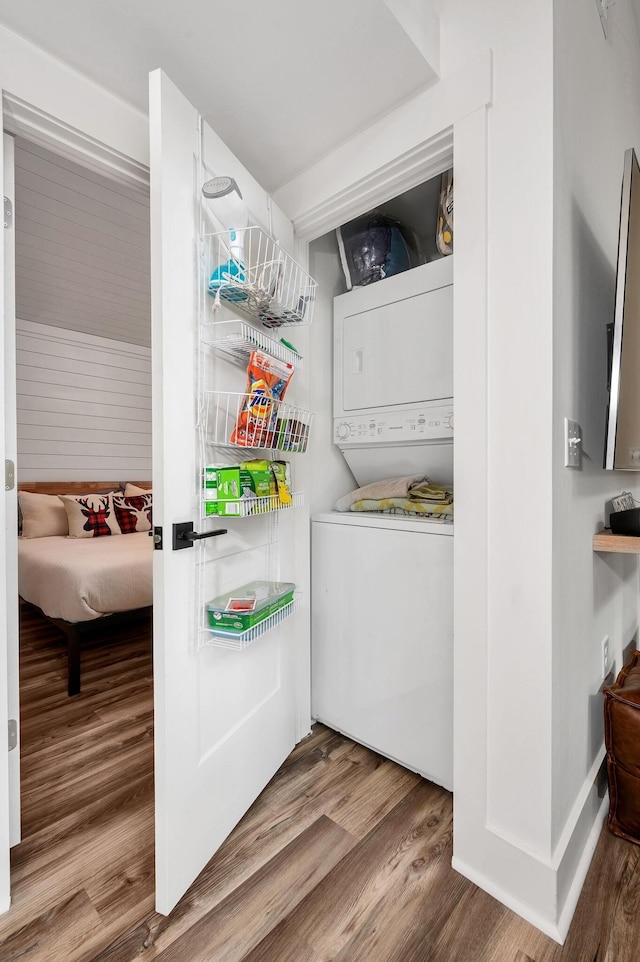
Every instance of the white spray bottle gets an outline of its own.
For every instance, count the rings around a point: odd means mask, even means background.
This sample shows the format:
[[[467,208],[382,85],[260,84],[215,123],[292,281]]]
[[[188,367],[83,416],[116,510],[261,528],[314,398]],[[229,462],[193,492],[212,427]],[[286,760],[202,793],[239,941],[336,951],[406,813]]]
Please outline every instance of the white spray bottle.
[[[216,294],[215,308],[218,309],[221,293],[228,300],[246,300],[247,295],[242,287],[246,279],[245,270],[245,251],[244,246],[245,234],[248,223],[248,210],[235,179],[228,176],[220,176],[207,181],[202,188],[203,195],[210,203],[212,212],[216,218],[228,232],[227,245],[230,256],[229,260],[218,265],[212,273],[209,284],[209,291]]]
[[[222,176],[207,181],[202,188],[202,192],[205,198],[210,201],[213,214],[229,233],[229,248],[232,258],[244,267],[244,231],[248,225],[248,210],[236,181],[232,177]]]

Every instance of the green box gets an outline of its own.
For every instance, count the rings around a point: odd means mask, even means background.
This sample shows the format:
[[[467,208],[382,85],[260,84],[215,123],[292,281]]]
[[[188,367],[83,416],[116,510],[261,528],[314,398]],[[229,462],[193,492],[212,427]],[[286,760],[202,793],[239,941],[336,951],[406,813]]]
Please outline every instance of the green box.
[[[241,633],[257,625],[292,602],[295,588],[294,583],[261,581],[254,581],[242,586],[211,601],[207,605],[210,629],[234,633]],[[233,599],[255,599],[255,607],[250,611],[227,610]]]
[[[205,468],[204,487],[205,515],[238,516],[243,512],[238,502],[272,495],[276,493],[275,480],[271,471],[269,462],[265,460],[253,460],[230,466],[213,466]]]

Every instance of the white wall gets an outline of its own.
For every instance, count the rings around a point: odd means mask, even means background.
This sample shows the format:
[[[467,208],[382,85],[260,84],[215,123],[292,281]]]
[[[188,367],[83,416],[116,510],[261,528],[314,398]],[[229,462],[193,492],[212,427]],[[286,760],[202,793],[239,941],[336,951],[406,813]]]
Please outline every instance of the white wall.
[[[148,141],[148,119],[145,114],[5,27],[0,24],[0,89],[36,108],[45,114],[60,120],[72,130],[77,131],[142,164],[148,165],[149,148]]]
[[[554,935],[557,918],[555,872],[551,862],[551,622],[552,288],[553,123],[552,3],[450,0],[440,4],[443,79],[487,47],[493,51],[493,97],[487,120],[487,308],[486,355],[477,361],[487,369],[485,457],[487,483],[485,568],[456,599],[456,757],[454,849],[456,867],[531,920]],[[473,370],[465,368],[466,381],[472,384],[462,399],[456,387],[456,421],[461,403],[473,405]],[[456,476],[457,500],[473,483],[473,466],[467,458],[465,479]],[[475,638],[463,607],[479,612]],[[454,172],[458,179],[462,146],[454,141]],[[475,404],[483,404],[481,382]],[[456,270],[456,285],[466,283]]]
[[[149,192],[121,184],[28,141],[17,138],[15,153],[16,313],[24,319],[150,347],[151,341],[149,239]]]
[[[308,453],[317,469],[311,473],[309,479],[310,497],[310,513],[332,510],[338,498],[358,486],[346,462],[333,442],[333,298],[345,290],[344,276],[341,269],[335,231],[311,243],[309,250],[309,271],[318,283],[318,290],[313,324],[310,330],[310,362],[312,366],[312,374],[310,380],[310,408],[314,413],[313,431],[310,440]]]
[[[145,347],[21,320],[17,320],[17,393],[18,481],[71,480],[147,480],[151,478],[151,350]]]
[[[609,11],[609,31],[605,40],[594,4],[563,0],[554,4],[555,151],[554,260],[554,323],[553,620],[553,843],[558,840],[572,814],[572,806],[583,791],[591,766],[603,757],[601,643],[604,635],[610,636],[616,671],[621,667],[623,650],[637,635],[637,560],[634,556],[594,555],[590,549],[591,535],[603,522],[605,500],[625,489],[640,497],[640,477],[634,472],[605,472],[602,468],[606,403],[606,326],[613,318],[623,153],[630,145],[640,150],[640,48],[630,0],[619,0]],[[575,418],[581,424],[585,456],[581,472],[563,468],[563,417]]]

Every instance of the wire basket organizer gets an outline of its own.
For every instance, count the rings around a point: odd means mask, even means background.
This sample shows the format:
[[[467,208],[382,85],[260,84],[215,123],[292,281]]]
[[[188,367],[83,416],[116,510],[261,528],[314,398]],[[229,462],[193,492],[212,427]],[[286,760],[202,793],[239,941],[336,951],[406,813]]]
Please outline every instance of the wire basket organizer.
[[[225,501],[225,514],[221,515],[207,513],[207,501],[203,500],[201,514],[202,520],[215,519],[226,522],[229,518],[237,517],[241,518],[265,514],[302,506],[304,502],[303,492],[291,492],[291,504],[282,503],[279,494]]]
[[[205,395],[205,440],[207,444],[238,449],[258,449],[292,453],[304,453],[307,448],[310,429],[313,418],[312,413],[284,402],[266,398],[260,393],[239,393],[207,391]]]
[[[271,237],[258,227],[249,227],[234,232],[236,245],[240,241],[244,254],[232,253],[229,241],[229,232],[204,235],[205,255],[210,268],[207,284],[209,293],[214,299],[213,304],[214,310],[224,302],[243,314],[258,319],[265,327],[272,328],[303,323],[310,324],[312,320],[317,284]]]
[[[291,602],[267,618],[252,627],[241,633],[225,631],[204,626],[200,633],[200,646],[207,646],[220,647],[235,650],[241,650],[252,644],[259,638],[281,623],[300,607],[301,593],[295,592]]]
[[[254,350],[261,351],[276,359],[292,365],[296,369],[301,369],[303,362],[303,357],[286,344],[274,338],[243,321],[234,319],[221,321],[206,321],[204,327],[205,343],[219,354],[224,355],[236,363],[246,367]]]

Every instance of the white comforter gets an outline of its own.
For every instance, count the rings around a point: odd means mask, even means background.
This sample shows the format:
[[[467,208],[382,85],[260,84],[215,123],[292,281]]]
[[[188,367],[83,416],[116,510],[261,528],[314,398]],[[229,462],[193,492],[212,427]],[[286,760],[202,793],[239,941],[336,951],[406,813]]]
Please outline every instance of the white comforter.
[[[74,539],[61,536],[18,540],[18,584],[20,597],[37,606],[48,616],[72,622],[89,621],[114,612],[126,611],[152,605],[152,570],[153,540],[146,531],[131,534],[98,538]]]

